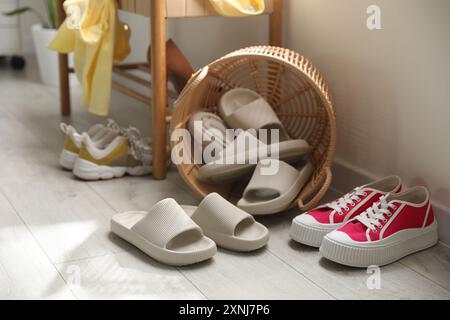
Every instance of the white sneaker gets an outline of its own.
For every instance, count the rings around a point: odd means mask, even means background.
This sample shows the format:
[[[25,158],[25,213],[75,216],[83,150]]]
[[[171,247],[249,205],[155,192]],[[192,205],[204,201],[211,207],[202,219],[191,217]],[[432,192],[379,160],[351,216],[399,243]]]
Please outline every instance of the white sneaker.
[[[75,162],[78,158],[82,142],[82,134],[78,133],[76,129],[73,127],[64,123],[61,123],[60,127],[62,131],[65,135],[65,140],[63,149],[61,152],[59,162],[61,166],[65,169],[69,170],[73,170]],[[115,129],[111,129],[110,126],[111,120],[106,126],[101,124],[97,124],[91,127],[86,133],[90,138],[94,144],[101,144],[103,139],[110,134],[117,131]]]
[[[102,139],[101,143],[95,143],[88,133],[83,134],[79,156],[75,163],[73,171],[74,175],[83,180],[93,181],[96,180],[105,180],[122,177],[127,174],[133,176],[141,176],[151,174],[152,170],[152,154],[149,142],[144,140],[136,128],[128,128],[130,129],[121,130],[120,135],[115,136],[111,136],[107,139]]]

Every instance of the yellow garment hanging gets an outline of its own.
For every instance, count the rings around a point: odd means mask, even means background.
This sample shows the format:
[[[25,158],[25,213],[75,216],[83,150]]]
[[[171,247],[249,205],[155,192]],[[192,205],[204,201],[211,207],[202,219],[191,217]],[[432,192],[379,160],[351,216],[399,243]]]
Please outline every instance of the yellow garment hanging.
[[[265,10],[265,0],[210,0],[213,6],[218,13],[224,16],[234,17],[247,16],[257,15],[262,14]]]
[[[56,36],[50,44],[49,49],[63,53],[69,53],[74,52],[74,61],[76,74],[83,87],[83,104],[89,107],[89,111],[95,114],[103,116],[108,115],[111,93],[112,71],[113,64],[124,60],[130,52],[129,42],[130,38],[129,28],[118,19],[117,13],[116,0],[66,0],[63,5],[68,16],[59,30]]]

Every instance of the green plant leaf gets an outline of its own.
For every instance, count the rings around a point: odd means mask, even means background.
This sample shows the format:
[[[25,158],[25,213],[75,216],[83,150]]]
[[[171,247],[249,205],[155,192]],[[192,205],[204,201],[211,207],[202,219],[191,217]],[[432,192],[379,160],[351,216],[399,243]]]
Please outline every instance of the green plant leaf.
[[[27,12],[31,12],[32,10],[32,8],[28,6],[24,7],[22,7],[9,12],[6,12],[2,14],[5,16],[13,16],[23,14]]]
[[[48,2],[48,11],[50,22],[50,24],[52,28],[56,28],[56,0],[47,0]]]
[[[30,13],[34,15],[40,20],[43,27],[46,28],[56,28],[56,0],[47,0],[47,9],[50,22],[50,25],[47,21],[44,16],[43,16],[36,10],[32,7],[28,6],[21,7],[12,11],[3,13],[4,16],[12,16],[19,15],[27,13]]]

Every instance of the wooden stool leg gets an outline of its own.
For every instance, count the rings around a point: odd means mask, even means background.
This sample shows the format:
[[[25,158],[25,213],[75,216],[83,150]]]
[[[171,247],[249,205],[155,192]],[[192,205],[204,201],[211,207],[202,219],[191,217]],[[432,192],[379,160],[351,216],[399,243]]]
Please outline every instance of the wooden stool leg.
[[[282,46],[283,30],[283,1],[285,0],[274,0],[274,4],[273,12],[270,16],[270,45],[280,47]]]
[[[167,171],[166,132],[166,120],[168,100],[167,91],[167,78],[166,55],[166,36],[165,13],[165,1],[151,1],[151,67],[152,73],[153,115],[152,119],[153,141],[153,175],[154,179],[165,179]]]
[[[70,115],[71,111],[70,90],[69,75],[69,71],[68,54],[58,54],[59,64],[60,89],[60,97],[61,113],[65,116]],[[64,10],[63,5],[64,0],[57,0],[57,23],[59,27],[65,21],[66,15]]]

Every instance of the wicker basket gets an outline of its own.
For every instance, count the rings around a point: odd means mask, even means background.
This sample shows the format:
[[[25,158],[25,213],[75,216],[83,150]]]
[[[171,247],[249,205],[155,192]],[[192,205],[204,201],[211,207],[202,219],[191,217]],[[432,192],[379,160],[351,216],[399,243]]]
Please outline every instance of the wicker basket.
[[[257,46],[236,51],[212,63],[195,74],[185,88],[176,103],[171,124],[171,130],[186,127],[192,114],[198,111],[205,111],[217,113],[217,105],[223,93],[231,89],[240,87],[252,89],[264,96],[276,112],[292,138],[306,139],[313,149],[311,160],[315,167],[314,175],[298,197],[298,204],[301,209],[307,210],[316,206],[328,190],[332,180],[331,167],[336,145],[336,122],[334,106],[327,85],[313,64],[300,55],[292,51],[276,47],[262,46]],[[181,163],[177,168],[183,178],[193,191],[203,197],[212,192],[218,192],[234,203],[240,198],[245,187],[245,182],[226,185],[211,185],[200,182],[197,178],[199,166]]]

